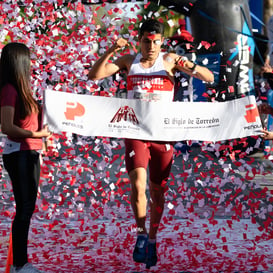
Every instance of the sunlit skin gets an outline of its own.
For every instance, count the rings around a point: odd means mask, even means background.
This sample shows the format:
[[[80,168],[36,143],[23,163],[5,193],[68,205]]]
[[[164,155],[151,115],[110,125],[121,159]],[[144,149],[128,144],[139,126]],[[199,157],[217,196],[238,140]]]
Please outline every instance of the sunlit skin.
[[[153,34],[146,32],[144,32],[144,34],[139,40],[141,47],[140,49],[142,54],[142,61],[149,61],[151,62],[156,60],[158,56],[161,51],[161,46],[164,40],[164,39],[161,34]]]
[[[93,66],[89,72],[88,76],[90,80],[99,80],[110,76],[114,74],[123,69],[129,71],[132,63],[136,55],[127,54],[117,59],[113,62],[108,62],[112,54],[124,48],[129,45],[127,40],[123,38],[119,38],[103,55]],[[193,72],[191,69],[194,64],[188,60],[177,63],[175,62],[182,57],[174,53],[166,53],[164,56],[164,65],[167,72],[169,76],[173,78],[176,70],[179,70],[206,82],[214,82],[214,77],[211,71],[210,71],[205,67],[197,65]],[[159,54],[161,51],[161,47],[164,41],[164,37],[160,34],[156,33],[145,32],[139,39],[140,51],[142,55],[141,64],[144,68],[152,67]]]
[[[88,76],[90,80],[99,80],[110,76],[122,70],[129,72],[132,64],[136,57],[136,54],[126,54],[114,60],[113,62],[109,61],[113,54],[118,51],[123,49],[129,45],[127,40],[123,38],[119,38],[115,42],[97,61],[90,70]],[[147,173],[146,169],[142,167],[138,167],[128,173],[130,178],[131,186],[131,203],[134,213],[138,231],[139,234],[147,234],[145,224],[147,209],[146,187]],[[174,76],[177,70],[207,82],[214,82],[214,77],[212,73],[205,67],[198,65],[194,65],[194,63],[186,59],[182,59],[178,54],[165,52],[167,53],[162,54],[162,61],[166,74],[172,82],[174,80]],[[164,41],[164,37],[159,33],[143,31],[145,32],[138,38],[141,56],[140,65],[146,69],[151,68],[155,63],[161,51],[161,47]],[[150,205],[150,220],[149,239],[155,239],[164,209],[164,186],[159,185],[158,181],[153,181],[149,180],[149,187],[151,200]]]
[[[264,139],[267,140],[273,140],[273,132],[269,131],[265,129],[263,129],[262,128],[261,133],[264,133],[260,136]]]

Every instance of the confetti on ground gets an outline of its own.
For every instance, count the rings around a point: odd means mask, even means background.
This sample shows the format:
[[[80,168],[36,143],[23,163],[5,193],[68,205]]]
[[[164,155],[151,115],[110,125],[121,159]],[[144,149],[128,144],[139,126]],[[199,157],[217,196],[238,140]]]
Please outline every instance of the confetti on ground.
[[[159,260],[158,265],[149,271],[154,272],[247,272],[254,271],[269,272],[273,270],[272,253],[272,245],[273,198],[270,189],[272,185],[272,162],[266,158],[260,161],[246,155],[253,151],[246,146],[246,139],[225,143],[202,143],[196,152],[182,152],[178,149],[175,155],[173,167],[166,191],[166,206],[158,237],[158,248]],[[135,241],[136,229],[130,204],[130,186],[124,163],[124,144],[122,140],[96,137],[84,137],[62,133],[53,137],[48,150],[43,156],[40,190],[30,232],[29,249],[30,260],[43,270],[51,273],[122,272],[145,272],[145,266],[132,262],[132,252]],[[129,40],[130,46],[124,53],[136,52],[137,23],[141,16],[129,18],[123,9],[108,3],[98,6],[84,6],[78,1],[64,5],[65,1],[59,0],[16,1],[8,0],[0,3],[0,41],[1,49],[7,41],[18,41],[26,43],[32,50],[33,87],[37,98],[42,101],[44,88],[50,88],[58,91],[113,96],[118,89],[124,88],[124,82],[111,79],[96,83],[87,80],[88,68],[111,44],[124,28],[124,24],[129,21],[128,32],[122,35]],[[14,201],[8,177],[0,161],[1,181],[0,192],[0,271],[5,267],[11,222],[14,215]],[[131,11],[136,12],[141,8],[136,2]],[[204,42],[199,45],[208,48],[213,45]],[[172,26],[174,21],[170,18],[168,23]],[[255,143],[259,147],[259,138]],[[145,3],[146,9],[150,5]]]
[[[31,261],[48,272],[144,272],[146,266],[132,262],[132,253],[135,240],[136,229],[129,201],[130,187],[124,164],[124,146],[122,140],[97,138],[95,139],[78,137],[70,140],[62,136],[58,141],[60,149],[49,152],[44,161],[39,197],[37,201],[37,209],[31,226],[29,252]],[[273,266],[271,256],[272,250],[272,196],[267,189],[258,185],[264,181],[244,179],[248,167],[264,173],[263,180],[270,173],[265,170],[262,162],[247,158],[236,161],[220,158],[201,150],[187,154],[176,153],[166,196],[166,204],[158,239],[158,248],[159,260],[158,265],[149,271],[154,272],[234,272],[238,271],[247,272],[258,270],[269,273]],[[4,268],[8,244],[10,226],[14,211],[13,199],[7,175],[4,170],[2,174],[0,223],[1,221],[0,266]],[[70,152],[72,146],[74,154]]]

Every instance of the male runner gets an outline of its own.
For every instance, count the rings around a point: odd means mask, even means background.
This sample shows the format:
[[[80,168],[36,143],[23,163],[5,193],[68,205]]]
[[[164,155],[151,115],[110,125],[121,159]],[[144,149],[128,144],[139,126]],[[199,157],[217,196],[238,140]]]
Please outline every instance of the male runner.
[[[139,32],[139,38],[140,52],[135,55],[127,54],[118,58],[112,62],[108,62],[115,52],[127,46],[127,41],[120,37],[101,57],[93,66],[89,72],[89,79],[94,80],[99,80],[103,78],[108,77],[122,70],[127,71],[127,83],[128,99],[157,100],[172,101],[174,93],[174,75],[176,70],[182,71],[190,75],[207,82],[213,82],[214,78],[212,73],[207,68],[198,65],[174,53],[167,53],[161,52],[161,46],[164,41],[164,25],[158,21],[153,19],[148,19],[142,23]],[[164,189],[170,173],[173,157],[173,147],[172,143],[159,141],[152,141],[129,139],[125,139],[125,147],[126,153],[125,157],[126,167],[131,183],[131,204],[135,217],[137,228],[137,238],[133,254],[134,261],[146,264],[146,269],[156,265],[157,261],[156,246],[156,236],[163,212],[164,206]],[[150,226],[148,232],[145,225],[147,204],[146,193],[147,168],[149,164],[149,187],[151,200],[150,205]]]

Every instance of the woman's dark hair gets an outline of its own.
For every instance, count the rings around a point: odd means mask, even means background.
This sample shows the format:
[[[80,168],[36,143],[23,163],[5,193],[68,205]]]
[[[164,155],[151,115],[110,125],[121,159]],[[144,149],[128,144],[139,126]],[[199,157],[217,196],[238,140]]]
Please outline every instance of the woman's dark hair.
[[[0,61],[0,90],[7,84],[12,84],[18,93],[20,106],[20,118],[24,118],[33,112],[39,113],[38,105],[32,96],[31,88],[30,84],[31,70],[30,50],[27,46],[21,43],[12,42],[4,46],[2,50]]]
[[[164,25],[160,22],[154,19],[149,19],[145,21],[144,21],[140,27],[139,32],[139,37],[141,38],[143,36],[144,32],[146,32],[158,34],[164,35]]]

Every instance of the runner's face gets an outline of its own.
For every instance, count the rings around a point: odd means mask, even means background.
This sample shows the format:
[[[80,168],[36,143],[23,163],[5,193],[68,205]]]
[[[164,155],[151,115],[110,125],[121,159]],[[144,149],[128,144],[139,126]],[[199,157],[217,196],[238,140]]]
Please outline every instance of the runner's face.
[[[153,60],[157,58],[159,53],[161,50],[161,46],[163,42],[164,39],[161,34],[153,34],[148,32],[144,32],[143,36],[140,39],[141,52],[144,59],[151,60]]]

